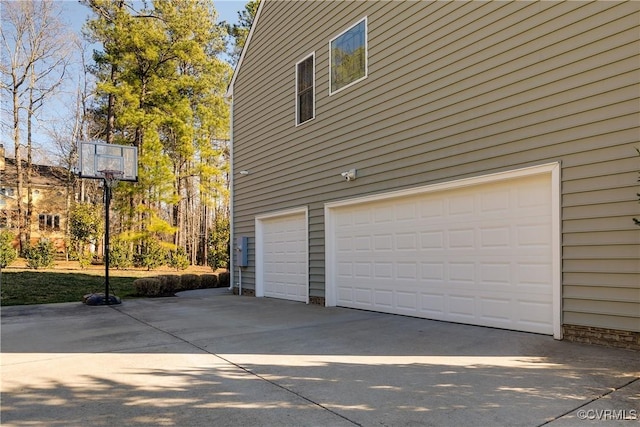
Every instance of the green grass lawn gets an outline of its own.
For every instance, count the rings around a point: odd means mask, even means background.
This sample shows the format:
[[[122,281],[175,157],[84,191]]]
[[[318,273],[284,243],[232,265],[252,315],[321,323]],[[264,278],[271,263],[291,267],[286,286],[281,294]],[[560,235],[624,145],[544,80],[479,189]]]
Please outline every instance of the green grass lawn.
[[[92,293],[103,293],[105,289],[105,280],[104,276],[93,274],[86,274],[74,272],[27,271],[10,272],[2,271],[0,292],[1,298],[0,302],[2,306],[71,302],[81,302],[84,295]],[[135,296],[133,281],[139,277],[115,276],[110,276],[110,293],[124,299]]]

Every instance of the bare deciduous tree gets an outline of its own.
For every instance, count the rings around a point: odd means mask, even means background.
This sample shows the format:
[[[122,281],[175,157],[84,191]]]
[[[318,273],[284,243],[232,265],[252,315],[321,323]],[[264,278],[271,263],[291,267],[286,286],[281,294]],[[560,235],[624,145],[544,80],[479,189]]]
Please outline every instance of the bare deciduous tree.
[[[57,89],[63,81],[70,56],[73,37],[59,19],[61,12],[61,5],[51,0],[12,2],[2,1],[0,5],[2,9],[0,38],[3,52],[0,68],[1,88],[11,97],[11,123],[2,123],[2,127],[11,128],[15,155],[17,178],[17,199],[20,251],[23,251],[29,241],[32,203],[31,204],[30,177],[32,145],[32,127],[34,119],[45,102]],[[23,199],[25,195],[25,179],[23,167],[23,147],[26,148],[27,158],[26,188],[28,200],[26,210]],[[22,131],[26,128],[27,137],[26,144],[23,142]]]
[[[97,181],[93,180],[76,179],[75,170],[79,154],[79,147],[81,142],[95,138],[88,126],[88,119],[89,101],[92,96],[93,84],[88,68],[87,62],[89,46],[87,42],[77,39],[74,44],[77,55],[79,72],[74,76],[78,79],[75,83],[74,104],[69,103],[65,118],[56,122],[47,132],[55,150],[56,163],[64,168],[67,173],[67,185],[65,218],[71,218],[73,195],[73,190],[79,190],[77,201],[84,203],[96,203],[100,198],[102,194]],[[65,235],[70,241],[71,235],[70,221],[66,221]]]

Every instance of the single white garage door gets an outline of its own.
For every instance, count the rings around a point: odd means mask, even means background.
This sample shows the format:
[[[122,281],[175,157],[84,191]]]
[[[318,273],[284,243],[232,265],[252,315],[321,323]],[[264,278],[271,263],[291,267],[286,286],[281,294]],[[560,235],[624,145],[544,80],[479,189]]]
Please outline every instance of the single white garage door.
[[[299,301],[308,302],[308,246],[307,215],[306,210],[297,210],[256,218],[256,225],[257,274],[256,283],[256,295]]]
[[[327,250],[328,274],[328,292],[334,292],[334,305],[441,320],[548,334],[554,334],[554,256],[552,224],[552,174],[546,173],[448,189],[365,201],[359,203],[328,206],[326,213],[330,216],[327,237],[331,250]]]

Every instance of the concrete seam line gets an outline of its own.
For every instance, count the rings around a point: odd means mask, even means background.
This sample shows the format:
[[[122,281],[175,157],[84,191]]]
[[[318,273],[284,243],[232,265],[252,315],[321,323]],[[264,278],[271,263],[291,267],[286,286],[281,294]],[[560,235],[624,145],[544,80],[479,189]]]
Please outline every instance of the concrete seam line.
[[[238,364],[193,343],[185,339],[170,332],[157,327],[134,316],[121,310],[115,306],[108,306],[112,309],[144,325],[170,336],[191,346],[205,353],[213,356],[257,378],[283,390],[296,396],[308,402],[313,405],[331,413],[359,427],[363,426],[355,421],[350,419],[343,415],[301,394],[262,376]]]
[[[567,415],[584,407],[589,404],[599,400],[605,397],[614,392],[622,389],[632,384],[637,381],[640,381],[640,377],[637,377],[618,387],[615,387],[604,393],[591,399],[584,403],[543,423],[536,427],[541,427],[549,424]]]

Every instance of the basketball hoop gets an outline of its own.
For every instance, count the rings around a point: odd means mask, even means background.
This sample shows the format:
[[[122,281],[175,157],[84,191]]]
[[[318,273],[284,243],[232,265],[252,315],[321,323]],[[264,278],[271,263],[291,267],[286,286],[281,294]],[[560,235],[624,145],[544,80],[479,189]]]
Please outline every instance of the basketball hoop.
[[[102,170],[98,171],[103,177],[107,187],[111,188],[121,179],[123,175],[123,171],[106,169],[107,170]]]
[[[101,304],[120,304],[120,299],[109,295],[110,280],[109,276],[110,252],[110,206],[112,189],[119,181],[138,182],[138,162],[137,147],[102,143],[94,141],[83,141],[80,145],[80,152],[78,168],[79,178],[99,179],[105,182],[103,186],[105,207],[104,255],[105,275],[105,292]],[[98,303],[90,305],[101,305]]]

